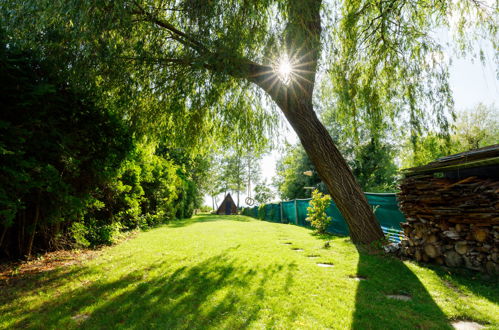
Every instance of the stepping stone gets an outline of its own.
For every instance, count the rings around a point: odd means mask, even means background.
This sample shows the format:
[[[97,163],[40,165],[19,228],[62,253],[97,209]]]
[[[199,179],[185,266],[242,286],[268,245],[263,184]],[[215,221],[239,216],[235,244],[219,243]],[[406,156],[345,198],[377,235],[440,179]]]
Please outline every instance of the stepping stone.
[[[292,250],[299,252],[303,252],[304,250],[300,248],[292,248]]]
[[[408,295],[401,294],[399,295],[386,295],[388,298],[398,300],[405,301],[409,301],[413,298]]]
[[[475,330],[482,329],[485,327],[484,326],[476,322],[470,321],[456,321],[451,323],[454,329],[459,330]]]
[[[335,265],[328,263],[317,263],[317,266],[327,268],[332,267]]]
[[[359,275],[349,275],[349,278],[352,279],[353,279],[357,281],[367,280],[367,277]]]
[[[91,316],[87,314],[79,314],[71,317],[74,321],[78,322],[82,322],[86,320]]]
[[[285,242],[281,244],[287,245],[291,245],[293,243],[289,242]]]

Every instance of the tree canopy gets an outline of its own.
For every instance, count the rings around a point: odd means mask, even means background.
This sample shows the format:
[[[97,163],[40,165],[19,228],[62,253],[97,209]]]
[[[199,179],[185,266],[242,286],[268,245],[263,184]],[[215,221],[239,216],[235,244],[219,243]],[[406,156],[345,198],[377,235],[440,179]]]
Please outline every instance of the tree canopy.
[[[471,25],[475,27],[475,36],[488,38],[497,50],[497,10],[486,3],[470,1],[351,1],[311,2],[258,0],[252,1],[220,0],[216,1],[125,0],[108,2],[47,0],[37,1],[4,1],[2,15],[11,36],[11,43],[39,44],[44,56],[64,61],[65,66],[82,86],[97,85],[102,91],[102,101],[128,106],[119,108],[138,129],[150,129],[187,139],[207,138],[215,132],[228,137],[237,128],[237,139],[257,140],[274,130],[276,115],[266,109],[274,103],[250,82],[255,79],[237,80],[233,78],[248,78],[251,71],[273,70],[286,56],[298,71],[307,71],[306,54],[301,54],[307,43],[315,43],[314,48],[322,51],[318,58],[319,80],[328,79],[325,90],[336,104],[336,112],[354,122],[363,121],[371,125],[373,132],[379,132],[386,120],[397,118],[407,121],[414,136],[425,127],[448,127],[448,114],[453,107],[448,83],[447,63],[443,60],[443,46],[435,36],[435,29],[448,26],[455,30],[462,50],[466,47]],[[323,23],[316,40],[308,40],[312,35],[299,36],[299,18],[312,10],[319,5]],[[308,88],[306,72],[299,76],[295,71],[294,78],[300,80],[301,88]]]

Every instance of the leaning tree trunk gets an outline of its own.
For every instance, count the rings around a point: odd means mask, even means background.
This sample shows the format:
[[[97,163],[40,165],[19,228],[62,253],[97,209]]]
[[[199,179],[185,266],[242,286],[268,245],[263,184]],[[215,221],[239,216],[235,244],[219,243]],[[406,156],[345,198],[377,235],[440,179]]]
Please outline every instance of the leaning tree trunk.
[[[288,83],[276,75],[272,67],[249,63],[247,70],[251,73],[248,79],[266,91],[282,111],[299,137],[302,144],[309,157],[316,168],[319,175],[327,187],[348,225],[352,242],[367,244],[383,238],[383,233],[366,198],[346,162],[336,147],[330,135],[318,118],[313,108],[312,99],[318,60],[320,56],[321,42],[321,0],[289,0],[288,5],[288,22],[285,33],[288,54],[291,58],[293,69]]]
[[[384,238],[383,233],[365,196],[345,160],[335,145],[330,135],[318,118],[311,104],[295,104],[285,111],[285,115],[299,138],[304,148],[322,180],[326,185],[332,197],[349,226],[352,242],[366,244]]]

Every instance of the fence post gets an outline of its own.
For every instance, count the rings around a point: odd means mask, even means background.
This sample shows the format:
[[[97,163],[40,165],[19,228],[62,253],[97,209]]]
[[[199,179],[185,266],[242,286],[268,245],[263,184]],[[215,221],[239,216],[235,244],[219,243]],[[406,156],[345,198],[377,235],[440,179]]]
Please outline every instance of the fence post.
[[[282,202],[279,203],[280,207],[280,221],[282,224],[283,218],[283,211]]]
[[[295,198],[294,202],[295,212],[295,224],[298,225],[299,225],[298,216],[298,212],[297,201]]]

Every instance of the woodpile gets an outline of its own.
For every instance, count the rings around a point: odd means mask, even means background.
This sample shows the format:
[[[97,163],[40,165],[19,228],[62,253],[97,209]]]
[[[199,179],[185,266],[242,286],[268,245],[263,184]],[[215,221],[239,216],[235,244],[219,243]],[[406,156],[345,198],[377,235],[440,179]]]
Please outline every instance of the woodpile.
[[[493,274],[499,274],[499,183],[497,166],[491,166],[489,161],[487,169],[480,171],[475,167],[472,172],[461,171],[465,173],[472,173],[481,175],[456,175],[456,167],[451,167],[451,171],[446,171],[432,163],[427,166],[408,171],[401,183],[398,197],[401,210],[405,214],[407,222],[401,224],[406,237],[401,243],[401,254],[406,257],[414,258],[418,261],[431,262],[452,267],[463,267],[474,270],[487,272]],[[494,174],[488,175],[491,169]]]

